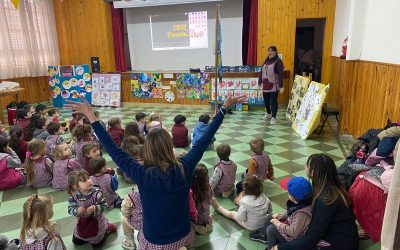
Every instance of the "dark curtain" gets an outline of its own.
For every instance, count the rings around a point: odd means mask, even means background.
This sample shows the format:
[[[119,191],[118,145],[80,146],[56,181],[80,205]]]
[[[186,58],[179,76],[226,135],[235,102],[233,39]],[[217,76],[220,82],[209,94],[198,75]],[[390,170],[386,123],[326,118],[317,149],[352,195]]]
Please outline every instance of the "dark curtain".
[[[248,38],[247,60],[247,65],[257,65],[257,50],[258,30],[258,0],[251,0],[250,13],[249,27]]]
[[[111,3],[112,25],[113,36],[114,44],[114,48],[115,60],[116,70],[122,72],[127,71],[127,67],[125,53],[124,43],[123,22],[123,9],[116,9],[114,8],[112,3]]]
[[[243,19],[242,38],[242,63],[243,65],[247,65],[248,46],[249,34],[250,19],[251,3],[252,0],[243,0]]]

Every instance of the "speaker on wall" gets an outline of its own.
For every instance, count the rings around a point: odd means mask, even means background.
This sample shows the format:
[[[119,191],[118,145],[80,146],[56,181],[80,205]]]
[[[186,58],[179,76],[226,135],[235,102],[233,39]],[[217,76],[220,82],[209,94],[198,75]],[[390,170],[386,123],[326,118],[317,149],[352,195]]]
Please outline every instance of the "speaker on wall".
[[[91,61],[92,73],[99,73],[100,71],[100,66],[99,57],[91,57]]]

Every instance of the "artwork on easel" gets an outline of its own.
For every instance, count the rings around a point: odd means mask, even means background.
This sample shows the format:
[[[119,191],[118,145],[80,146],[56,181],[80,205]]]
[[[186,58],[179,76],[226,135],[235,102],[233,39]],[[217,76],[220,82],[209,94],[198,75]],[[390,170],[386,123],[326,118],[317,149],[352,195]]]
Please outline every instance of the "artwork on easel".
[[[326,98],[329,88],[329,84],[325,85],[314,81],[310,83],[306,93],[301,103],[295,119],[292,125],[293,129],[300,135],[302,139],[307,139],[318,126],[320,121],[320,117],[322,112],[322,106]]]
[[[302,76],[296,75],[294,80],[292,89],[286,113],[287,118],[293,122],[296,117],[297,113],[299,109],[304,96],[306,94],[310,81],[308,77],[304,77]]]

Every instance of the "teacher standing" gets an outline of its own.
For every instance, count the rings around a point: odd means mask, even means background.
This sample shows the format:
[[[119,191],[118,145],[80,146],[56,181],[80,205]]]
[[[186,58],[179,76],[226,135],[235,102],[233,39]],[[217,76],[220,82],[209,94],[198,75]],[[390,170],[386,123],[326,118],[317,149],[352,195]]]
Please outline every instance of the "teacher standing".
[[[265,120],[270,120],[271,125],[276,124],[276,118],[278,107],[278,92],[282,93],[284,92],[283,83],[283,78],[284,66],[282,60],[278,57],[277,48],[276,46],[270,46],[268,49],[268,56],[263,63],[262,70],[259,77],[258,83],[261,87],[262,85],[264,103],[267,112],[263,118]]]

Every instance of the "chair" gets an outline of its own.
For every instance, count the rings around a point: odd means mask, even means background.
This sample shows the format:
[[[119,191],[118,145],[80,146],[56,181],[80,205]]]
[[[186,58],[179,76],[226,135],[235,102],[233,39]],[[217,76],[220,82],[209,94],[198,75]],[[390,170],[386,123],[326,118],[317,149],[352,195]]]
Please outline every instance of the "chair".
[[[319,132],[320,135],[322,131],[329,116],[336,116],[336,119],[338,123],[339,121],[338,119],[339,111],[338,109],[326,106],[323,106],[322,109],[322,114],[325,115],[325,118],[323,123]]]

